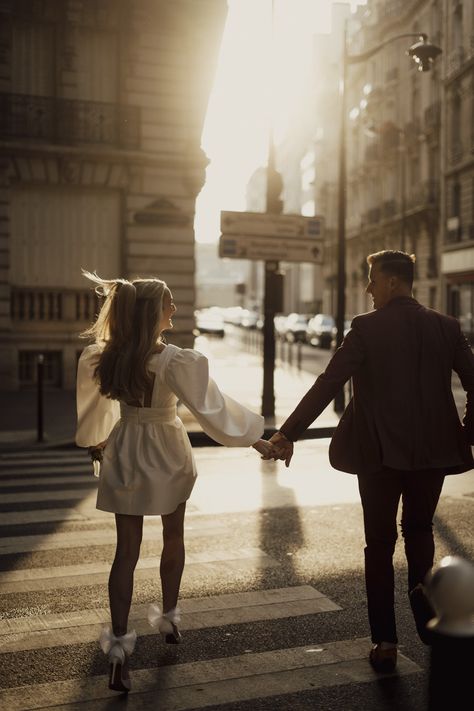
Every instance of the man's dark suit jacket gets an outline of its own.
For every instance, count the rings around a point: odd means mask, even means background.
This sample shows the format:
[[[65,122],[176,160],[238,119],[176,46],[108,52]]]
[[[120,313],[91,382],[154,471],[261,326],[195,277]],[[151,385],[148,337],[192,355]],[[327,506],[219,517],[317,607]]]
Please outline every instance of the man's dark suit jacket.
[[[426,308],[410,297],[396,297],[381,308],[354,318],[350,330],[328,365],[280,429],[288,439],[295,441],[329,404],[346,381],[353,377],[353,397],[341,418],[332,439],[329,452],[330,462],[335,469],[357,474],[372,474],[384,467],[404,470],[443,469],[446,474],[462,472],[474,468],[470,444],[474,444],[474,356],[457,320]],[[451,388],[452,370],[458,374],[467,396],[465,413],[461,425]]]

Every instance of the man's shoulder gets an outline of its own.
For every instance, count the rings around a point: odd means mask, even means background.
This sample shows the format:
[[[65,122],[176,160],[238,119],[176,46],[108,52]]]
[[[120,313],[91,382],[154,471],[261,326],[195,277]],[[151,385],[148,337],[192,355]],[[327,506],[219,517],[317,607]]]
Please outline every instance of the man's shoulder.
[[[455,331],[460,329],[459,321],[455,317],[444,314],[432,308],[426,307],[413,299],[408,303],[402,303],[393,308],[393,305],[361,314],[355,316],[352,322],[352,327],[363,329],[367,328],[378,327],[384,323],[390,322],[394,319],[399,320],[400,314],[407,306],[412,314],[415,309],[418,318],[436,320],[446,329]]]

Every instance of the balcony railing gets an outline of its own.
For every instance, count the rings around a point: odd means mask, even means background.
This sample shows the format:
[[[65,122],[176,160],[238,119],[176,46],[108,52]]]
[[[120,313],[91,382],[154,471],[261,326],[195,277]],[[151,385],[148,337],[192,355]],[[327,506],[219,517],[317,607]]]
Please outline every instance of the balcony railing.
[[[84,101],[17,94],[0,93],[0,139],[32,139],[38,141],[71,145],[88,143],[106,145],[128,149],[135,149],[139,147],[139,109],[135,107],[91,101]]]
[[[438,204],[439,196],[439,181],[437,180],[431,179],[410,190],[406,200],[406,210],[422,209],[434,207]]]
[[[33,321],[37,322],[54,321],[67,321],[92,322],[99,309],[99,299],[95,293],[87,290],[69,291],[51,288],[35,288],[37,289],[13,287],[11,291],[10,308],[10,317],[16,321]]]
[[[382,214],[382,219],[389,219],[398,213],[398,205],[395,199],[391,199],[389,200],[385,200],[382,204],[381,212]]]
[[[449,155],[450,163],[453,164],[460,162],[463,156],[463,145],[459,142],[455,142],[450,146]]]

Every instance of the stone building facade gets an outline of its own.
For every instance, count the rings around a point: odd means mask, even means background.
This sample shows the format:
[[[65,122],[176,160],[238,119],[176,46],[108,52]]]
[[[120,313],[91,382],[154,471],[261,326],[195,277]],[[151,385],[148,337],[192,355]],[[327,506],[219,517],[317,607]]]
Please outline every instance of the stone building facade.
[[[446,30],[445,42],[444,105],[444,141],[443,162],[444,190],[443,236],[441,254],[441,280],[446,311],[459,318],[463,331],[474,341],[474,1],[444,0],[443,6]]]
[[[81,275],[81,266],[105,277],[159,276],[171,286],[178,307],[172,341],[180,345],[192,345],[194,298],[194,202],[204,182],[207,160],[200,146],[201,131],[226,12],[225,0],[0,0],[0,390],[27,387],[34,383],[37,354],[44,354],[46,382],[51,386],[73,388],[77,359],[84,345],[78,334],[91,323],[97,308],[96,298]]]
[[[368,0],[367,5],[361,6],[348,23],[348,52],[358,54],[380,44],[390,37],[406,33],[427,33],[430,41],[443,49],[429,73],[420,72],[405,50],[416,38],[402,38],[388,45],[364,63],[349,66],[346,89],[347,115],[346,314],[348,319],[371,308],[370,299],[364,294],[367,275],[366,254],[383,249],[404,249],[417,255],[415,296],[422,302],[459,318],[464,332],[474,341],[474,2],[470,0]],[[337,302],[338,153],[340,108],[338,88],[341,61],[336,70],[331,62],[325,65],[324,81],[312,134],[307,137],[307,156],[314,155],[314,194],[315,212],[324,216],[326,241],[323,275],[322,311],[334,315]],[[339,22],[328,41],[332,47],[340,41],[341,27]],[[308,168],[306,164],[301,168],[300,181]]]
[[[409,37],[394,41],[365,63],[349,65],[346,91],[348,114],[346,133],[347,151],[346,286],[346,313],[349,318],[370,308],[369,300],[364,292],[367,276],[366,254],[384,249],[401,249],[417,255],[415,296],[424,304],[437,308],[442,306],[440,279],[442,179],[442,132],[441,109],[443,90],[443,63],[439,58],[429,73],[419,72],[413,60],[406,55],[406,47],[417,40]],[[440,3],[435,0],[418,0],[414,2],[380,2],[375,0],[358,13],[356,31],[349,31],[348,54],[358,54],[396,35],[421,32],[427,33],[431,42],[443,46],[444,32]]]

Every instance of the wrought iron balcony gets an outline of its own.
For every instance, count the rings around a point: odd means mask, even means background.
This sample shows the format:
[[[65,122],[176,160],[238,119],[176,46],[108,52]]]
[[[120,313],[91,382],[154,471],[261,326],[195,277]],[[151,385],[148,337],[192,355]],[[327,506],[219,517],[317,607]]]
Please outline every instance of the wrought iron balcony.
[[[439,195],[439,180],[431,179],[412,188],[406,198],[406,209],[411,210],[422,210],[435,207],[438,205]]]
[[[136,150],[139,146],[139,108],[108,103],[74,100],[17,94],[0,93],[0,139],[31,139],[37,141],[70,145],[90,143]]]
[[[396,200],[392,199],[386,200],[382,203],[381,213],[382,211],[382,219],[389,219],[395,215],[396,215],[399,209],[398,205]]]

